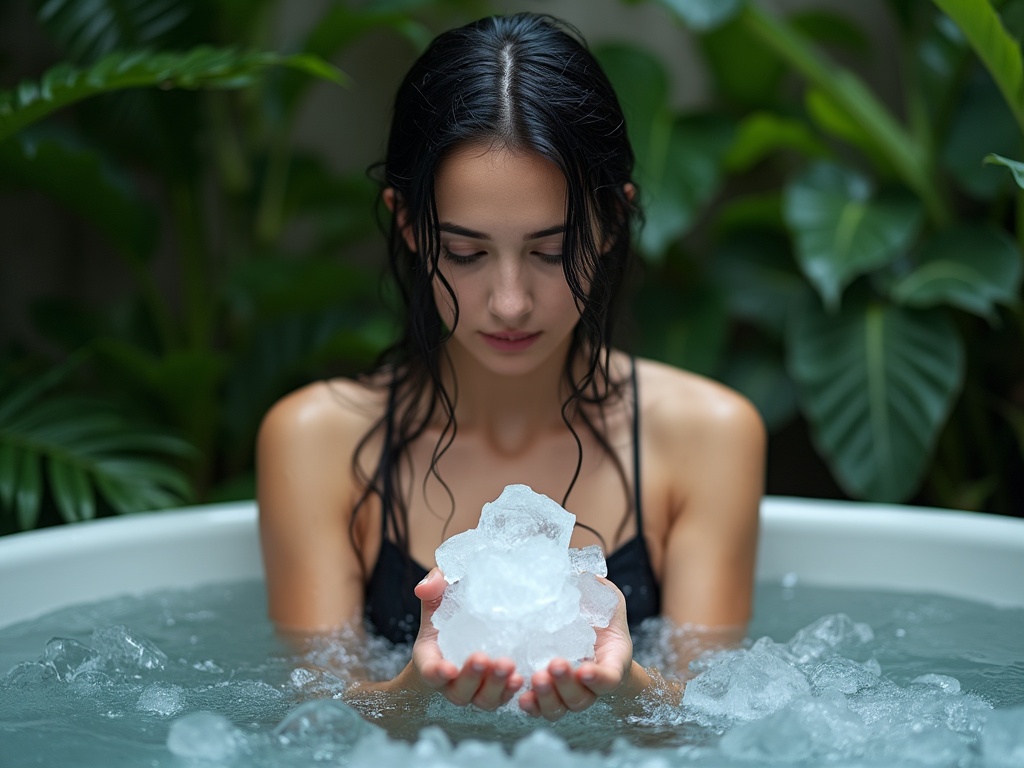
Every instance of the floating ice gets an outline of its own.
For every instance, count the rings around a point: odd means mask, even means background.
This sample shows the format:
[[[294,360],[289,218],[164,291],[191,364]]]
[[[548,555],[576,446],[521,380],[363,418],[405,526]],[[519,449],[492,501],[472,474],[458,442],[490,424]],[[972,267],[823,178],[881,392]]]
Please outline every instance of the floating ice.
[[[179,713],[183,707],[185,698],[184,690],[181,686],[172,684],[153,684],[144,689],[136,704],[138,710],[162,716],[171,716]]]
[[[442,654],[460,667],[472,652],[483,652],[492,658],[507,657],[514,659],[517,671],[527,676],[544,667],[554,658],[565,658],[573,663],[593,657],[596,635],[594,627],[607,627],[618,604],[618,594],[595,578],[608,573],[600,547],[568,548],[576,517],[546,496],[534,492],[526,485],[509,485],[495,501],[484,505],[478,527],[449,538],[435,551],[436,562],[449,584],[433,620]]]
[[[988,716],[981,737],[982,752],[988,765],[1004,768],[1024,765],[1024,705],[1011,709],[991,712]]]
[[[376,729],[353,709],[337,700],[329,699],[316,699],[302,704],[288,714],[273,731],[274,738],[285,748],[309,752],[314,761],[337,760],[342,759],[350,752],[357,742]]]
[[[208,711],[200,711],[185,715],[172,723],[166,742],[169,751],[178,757],[214,761],[224,760],[232,757],[238,752],[244,741],[241,733],[222,715]]]

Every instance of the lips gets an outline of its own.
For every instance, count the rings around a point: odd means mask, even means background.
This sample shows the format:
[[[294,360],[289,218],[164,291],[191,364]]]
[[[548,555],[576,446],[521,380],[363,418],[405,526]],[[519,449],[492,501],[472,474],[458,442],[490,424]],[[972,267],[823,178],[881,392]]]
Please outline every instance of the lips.
[[[489,333],[481,333],[482,337],[487,344],[500,351],[509,352],[521,351],[527,349],[541,336],[540,332],[529,333],[529,332],[507,331],[509,332]]]

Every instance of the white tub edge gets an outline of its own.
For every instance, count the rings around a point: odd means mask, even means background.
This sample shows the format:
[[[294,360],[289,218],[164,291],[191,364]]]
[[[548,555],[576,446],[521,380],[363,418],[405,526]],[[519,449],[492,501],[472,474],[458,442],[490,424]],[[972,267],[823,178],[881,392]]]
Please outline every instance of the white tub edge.
[[[1024,608],[1024,520],[982,514],[902,506],[768,496],[762,504],[762,524],[758,558],[758,578],[775,579],[791,573],[803,584],[929,592]],[[262,577],[254,503],[250,501],[147,513],[0,537],[0,627],[75,603],[166,588],[184,588],[215,582]]]

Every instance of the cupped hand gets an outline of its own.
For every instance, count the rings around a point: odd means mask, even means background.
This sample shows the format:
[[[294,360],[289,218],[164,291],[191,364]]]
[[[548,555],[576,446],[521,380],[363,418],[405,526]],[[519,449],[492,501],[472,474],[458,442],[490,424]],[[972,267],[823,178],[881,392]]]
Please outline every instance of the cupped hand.
[[[594,659],[582,662],[575,670],[567,660],[560,658],[553,659],[545,669],[535,672],[531,678],[531,687],[520,696],[519,705],[528,715],[554,722],[570,712],[580,712],[592,706],[599,697],[610,695],[625,687],[631,675],[633,646],[627,623],[624,597],[619,591],[619,604],[611,621],[606,628],[595,628],[596,636]],[[617,590],[610,581],[602,579],[604,583]]]
[[[466,660],[461,669],[443,657],[438,644],[438,633],[431,620],[440,603],[447,583],[438,568],[434,568],[415,589],[415,594],[422,601],[421,625],[413,647],[411,670],[427,689],[439,691],[451,702],[460,706],[471,704],[483,710],[492,711],[508,702],[523,684],[523,677],[516,673],[514,662],[507,658],[492,659],[483,653],[474,653]]]

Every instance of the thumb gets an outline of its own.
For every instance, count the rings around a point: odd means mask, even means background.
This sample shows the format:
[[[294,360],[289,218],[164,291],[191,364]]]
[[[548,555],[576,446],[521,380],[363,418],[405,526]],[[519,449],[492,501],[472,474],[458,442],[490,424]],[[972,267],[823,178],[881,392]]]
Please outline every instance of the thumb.
[[[421,601],[423,618],[428,619],[436,610],[440,604],[445,590],[448,585],[440,570],[434,567],[414,589],[414,593]]]

